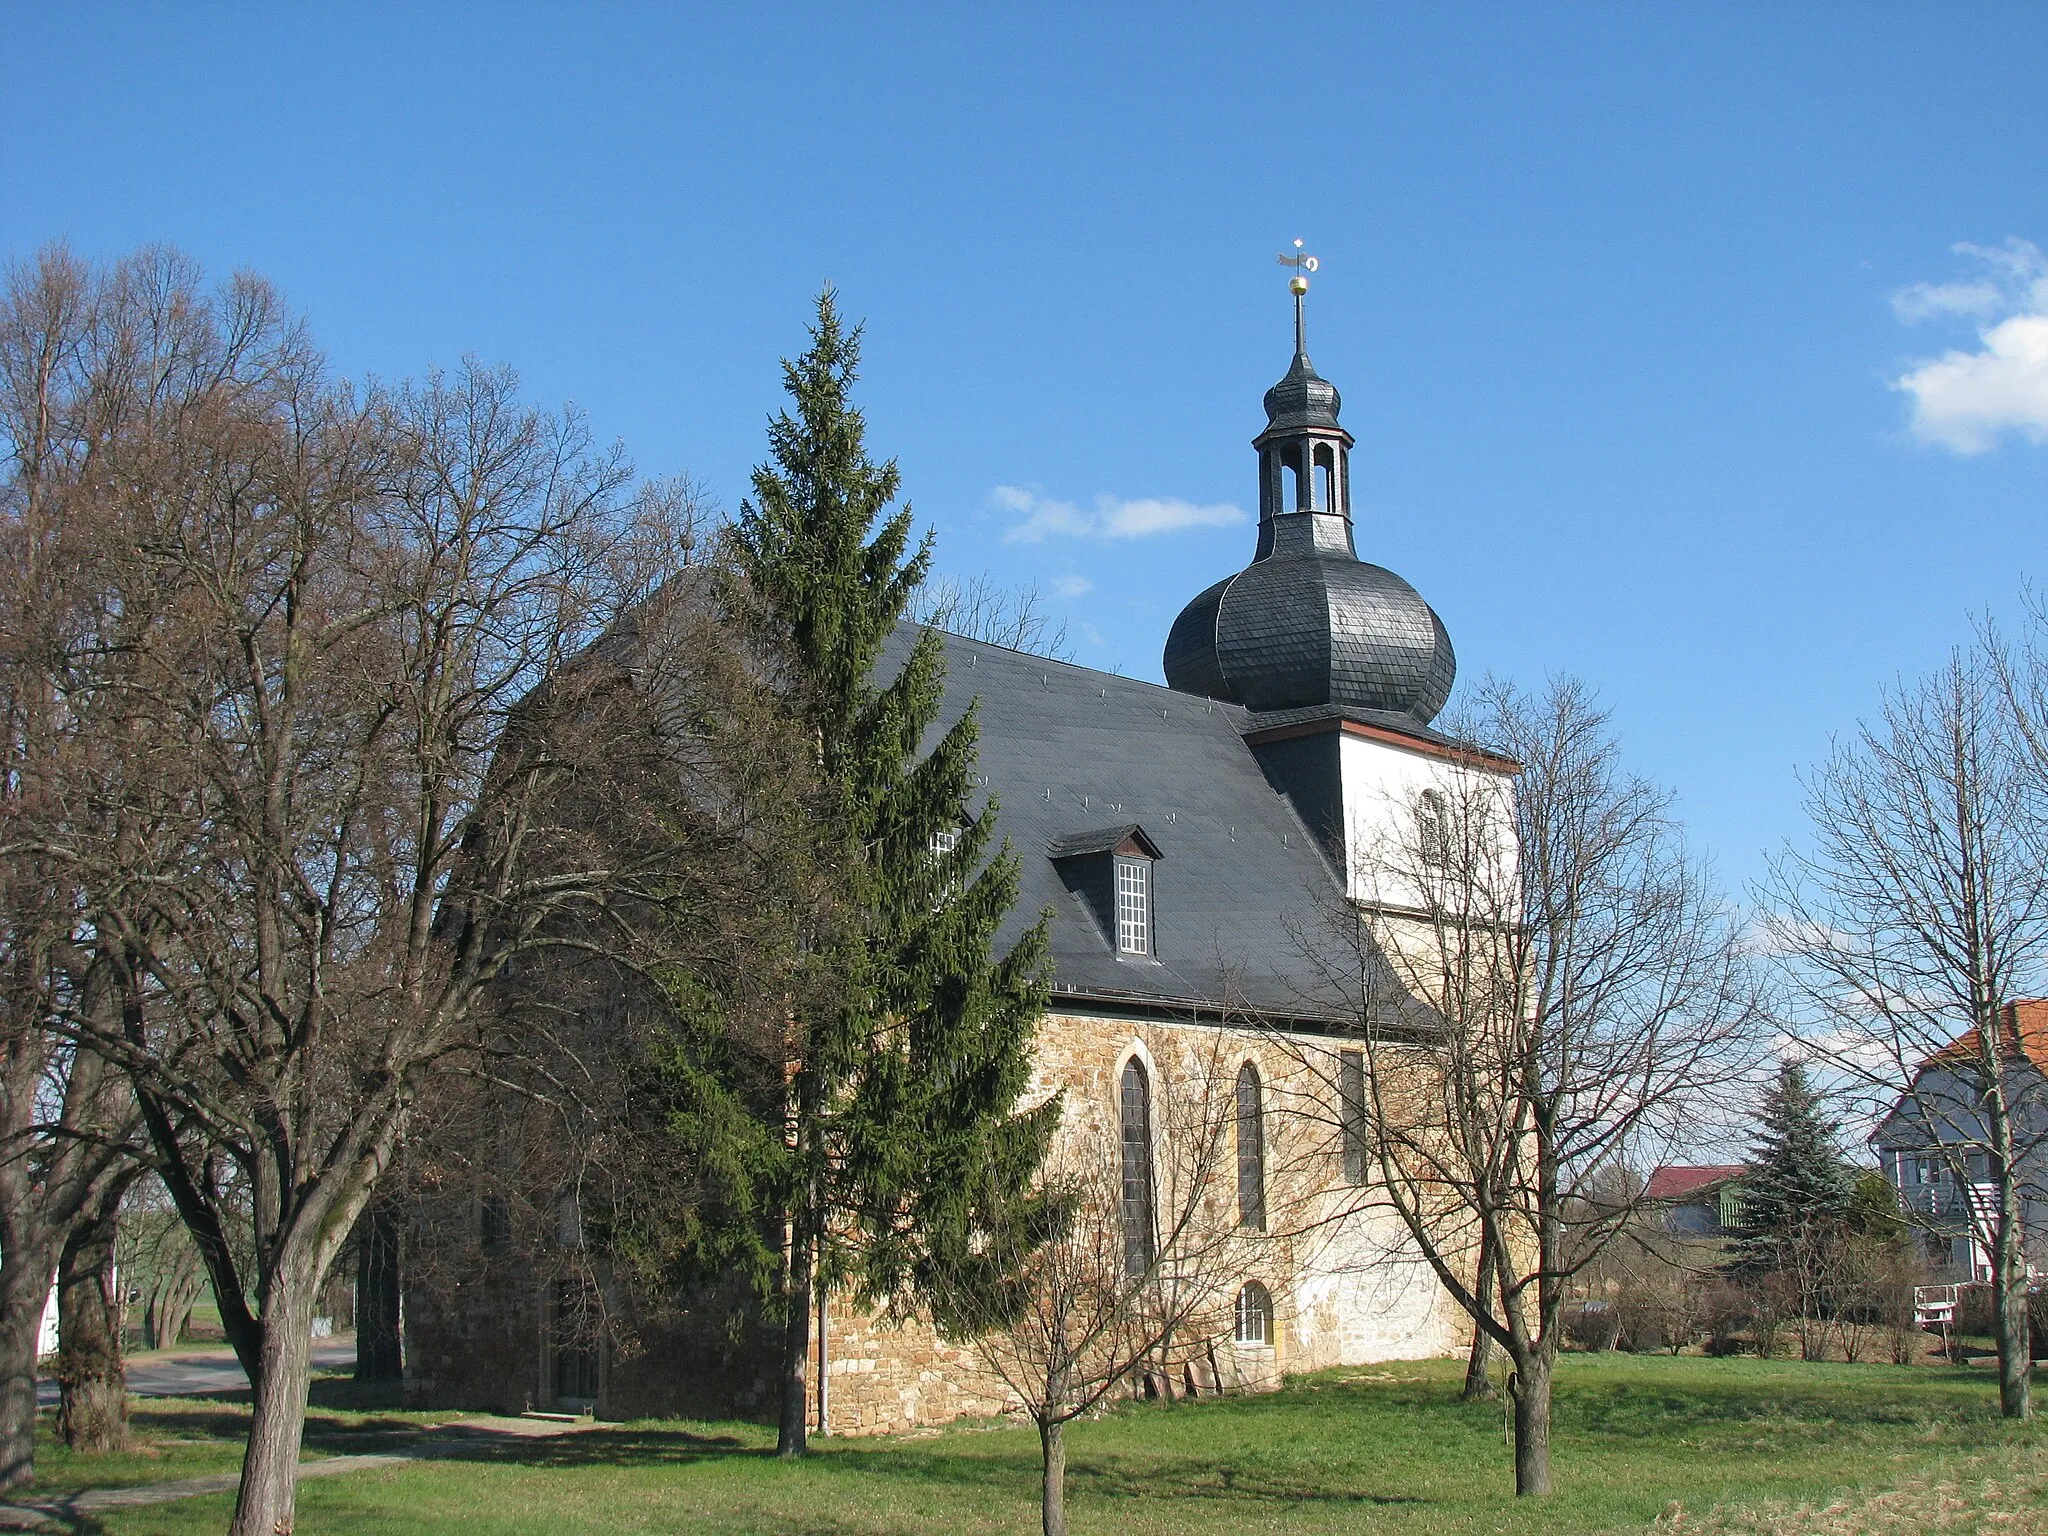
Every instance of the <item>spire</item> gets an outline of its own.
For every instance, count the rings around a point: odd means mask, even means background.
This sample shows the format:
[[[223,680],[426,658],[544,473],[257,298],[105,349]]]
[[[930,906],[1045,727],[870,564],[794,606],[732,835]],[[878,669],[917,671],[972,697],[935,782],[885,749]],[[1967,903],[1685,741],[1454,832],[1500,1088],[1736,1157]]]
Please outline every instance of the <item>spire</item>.
[[[1305,349],[1305,298],[1309,285],[1308,274],[1319,270],[1319,259],[1302,251],[1303,241],[1295,240],[1295,253],[1279,255],[1278,262],[1293,269],[1288,285],[1294,304],[1295,341],[1294,356],[1286,376],[1265,395],[1265,406],[1269,421],[1268,432],[1312,426],[1341,431],[1336,420],[1341,401],[1336,388],[1318,375]]]
[[[1305,295],[1319,262],[1295,240],[1293,254],[1280,254],[1279,263],[1292,269],[1288,285],[1294,304],[1295,352],[1286,376],[1265,393],[1267,427],[1253,443],[1261,455],[1260,533],[1255,560],[1305,549],[1355,558],[1349,514],[1348,453],[1354,441],[1337,420],[1341,402],[1337,389],[1315,371],[1305,346]]]
[[[1306,370],[1312,374],[1313,368],[1308,363],[1305,345],[1305,297],[1309,287],[1308,274],[1318,271],[1319,261],[1315,256],[1302,253],[1303,241],[1296,239],[1293,243],[1295,249],[1293,254],[1282,253],[1278,258],[1279,263],[1294,269],[1294,274],[1289,281],[1289,289],[1293,296],[1295,327],[1295,351],[1298,362],[1308,366]]]
[[[1288,373],[1265,394],[1266,426],[1252,444],[1258,455],[1259,527],[1251,564],[1194,598],[1175,620],[1162,660],[1169,687],[1232,702],[1259,713],[1307,710],[1362,712],[1402,730],[1426,726],[1444,706],[1455,678],[1455,657],[1441,621],[1412,586],[1390,571],[1360,560],[1353,541],[1349,465],[1354,438],[1338,421],[1340,401],[1335,387],[1315,372],[1305,345],[1305,295],[1318,262],[1297,243],[1278,261],[1289,268],[1295,320],[1294,353]]]

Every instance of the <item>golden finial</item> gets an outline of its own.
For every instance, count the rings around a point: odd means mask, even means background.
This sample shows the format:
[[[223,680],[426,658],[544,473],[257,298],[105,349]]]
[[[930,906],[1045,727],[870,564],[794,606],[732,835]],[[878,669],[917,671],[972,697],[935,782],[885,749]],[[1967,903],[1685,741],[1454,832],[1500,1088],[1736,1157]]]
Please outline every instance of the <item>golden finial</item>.
[[[1292,254],[1283,253],[1277,258],[1279,263],[1296,269],[1289,283],[1290,292],[1298,297],[1307,293],[1309,285],[1307,274],[1316,272],[1320,264],[1315,256],[1302,253],[1303,241],[1298,239],[1293,242],[1295,250]]]
[[[1318,270],[1319,264],[1317,257],[1303,253],[1303,241],[1296,239],[1293,244],[1295,248],[1293,254],[1283,253],[1277,258],[1279,263],[1295,270],[1288,284],[1295,303],[1296,337],[1297,353],[1305,352],[1305,327],[1303,311],[1303,300],[1309,288],[1308,274]]]

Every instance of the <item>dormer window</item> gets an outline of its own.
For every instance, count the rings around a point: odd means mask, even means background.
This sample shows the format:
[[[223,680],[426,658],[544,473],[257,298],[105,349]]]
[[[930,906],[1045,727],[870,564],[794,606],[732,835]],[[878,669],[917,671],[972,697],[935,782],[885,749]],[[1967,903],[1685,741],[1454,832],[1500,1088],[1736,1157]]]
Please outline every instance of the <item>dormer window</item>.
[[[1112,951],[1120,957],[1153,958],[1158,953],[1153,868],[1161,852],[1140,826],[1127,825],[1079,833],[1057,840],[1047,849],[1062,879]]]
[[[1152,952],[1151,931],[1151,860],[1119,856],[1115,860],[1118,952],[1136,955],[1148,955]]]

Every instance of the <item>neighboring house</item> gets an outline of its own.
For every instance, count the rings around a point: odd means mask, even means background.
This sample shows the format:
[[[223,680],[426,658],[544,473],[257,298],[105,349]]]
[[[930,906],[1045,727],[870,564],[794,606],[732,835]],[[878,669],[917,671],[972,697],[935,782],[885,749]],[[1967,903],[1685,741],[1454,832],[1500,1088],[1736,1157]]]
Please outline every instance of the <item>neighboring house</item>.
[[[1123,1149],[1124,1233],[1149,1233],[1152,1147],[1162,1111],[1217,1039],[1227,1041],[1238,1104],[1235,1199],[1243,1225],[1263,1230],[1268,1148],[1298,1156],[1319,1128],[1349,1123],[1345,1105],[1302,1116],[1297,1093],[1351,1095],[1362,1078],[1352,1001],[1302,942],[1376,896],[1369,857],[1404,804],[1470,773],[1510,794],[1514,764],[1445,738],[1429,726],[1450,695],[1456,664],[1443,623],[1408,583],[1354,553],[1349,450],[1336,389],[1316,373],[1297,336],[1292,368],[1265,396],[1266,426],[1257,439],[1259,525],[1252,564],[1194,598],[1170,630],[1164,687],[949,635],[944,723],[979,700],[979,772],[1022,866],[1022,893],[998,942],[1006,946],[1050,907],[1053,997],[1039,1034],[1032,1102],[1064,1089],[1069,1127],[1102,1126]],[[604,1415],[761,1413],[773,1409],[774,1358],[766,1336],[682,1322],[637,1326],[631,1352],[591,1346],[562,1329],[578,1304],[570,1280],[514,1253],[506,1202],[481,1198],[464,1262],[408,1286],[406,1369],[412,1401],[444,1407],[592,1407]],[[1225,1380],[1271,1382],[1282,1371],[1460,1351],[1471,1333],[1390,1213],[1364,1210],[1334,1222],[1299,1250],[1277,1240],[1261,1276],[1246,1283],[1211,1357]],[[874,1317],[834,1300],[822,1343],[832,1432],[884,1431],[1005,1406],[969,1353],[939,1338],[924,1319]],[[1362,1147],[1327,1133],[1315,1151],[1330,1210],[1362,1204],[1342,1186],[1367,1178]],[[916,632],[905,627],[885,653],[884,671],[900,665]],[[564,1217],[564,1250],[581,1229]],[[1421,1017],[1411,998],[1388,1005]]]
[[[1927,1059],[1869,1139],[1883,1174],[1898,1193],[1901,1207],[1923,1234],[1928,1261],[1938,1281],[1983,1280],[1990,1278],[1989,1230],[1998,1200],[1990,1173],[1974,1067],[1980,1047],[1973,1029]],[[2012,1046],[2004,1073],[2005,1095],[2013,1110],[2022,1179],[2022,1210],[2031,1272],[2048,1269],[2048,998],[2009,1004],[2005,1032]]]
[[[1645,1199],[1658,1214],[1666,1231],[1680,1237],[1717,1238],[1729,1237],[1742,1225],[1743,1177],[1749,1170],[1743,1165],[1718,1165],[1696,1166],[1672,1165],[1654,1169],[1645,1187]]]

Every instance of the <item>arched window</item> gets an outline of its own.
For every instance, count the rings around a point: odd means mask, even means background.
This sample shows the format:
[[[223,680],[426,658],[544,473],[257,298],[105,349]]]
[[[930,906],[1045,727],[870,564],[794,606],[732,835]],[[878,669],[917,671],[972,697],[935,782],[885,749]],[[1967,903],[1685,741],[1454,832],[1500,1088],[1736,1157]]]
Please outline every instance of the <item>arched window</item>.
[[[1273,1306],[1270,1294],[1260,1282],[1250,1281],[1240,1290],[1235,1302],[1235,1342],[1240,1345],[1267,1346],[1274,1342]]]
[[[1120,1098],[1121,1145],[1121,1209],[1126,1274],[1133,1277],[1145,1274],[1155,1258],[1155,1224],[1150,1085],[1144,1065],[1134,1056],[1127,1063],[1122,1074]]]
[[[1243,1228],[1262,1232],[1266,1226],[1265,1179],[1265,1152],[1261,1081],[1256,1067],[1247,1061],[1242,1067],[1236,1079],[1236,1135],[1239,1220]]]
[[[1314,470],[1312,481],[1313,508],[1319,512],[1330,513],[1338,510],[1335,497],[1335,460],[1333,446],[1319,443],[1313,453]]]

